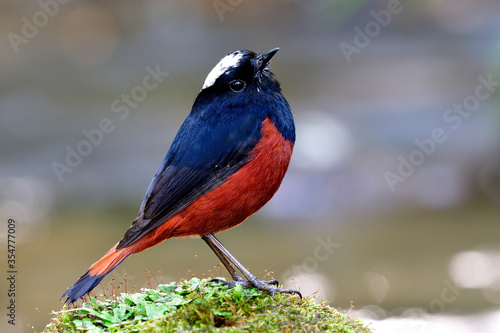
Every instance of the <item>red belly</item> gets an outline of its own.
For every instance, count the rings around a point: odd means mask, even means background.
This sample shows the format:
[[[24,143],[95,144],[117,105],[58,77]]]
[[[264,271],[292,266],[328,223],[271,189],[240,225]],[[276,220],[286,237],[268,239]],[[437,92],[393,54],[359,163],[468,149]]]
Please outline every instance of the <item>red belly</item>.
[[[234,174],[222,185],[196,200],[189,206],[143,238],[139,247],[135,252],[139,252],[164,240],[173,237],[181,237],[221,232],[239,224],[258,210],[269,201],[279,187],[288,167],[293,149],[293,143],[284,139],[271,121],[267,118],[263,123],[262,131],[263,135],[258,144],[251,153],[252,157],[249,162]]]

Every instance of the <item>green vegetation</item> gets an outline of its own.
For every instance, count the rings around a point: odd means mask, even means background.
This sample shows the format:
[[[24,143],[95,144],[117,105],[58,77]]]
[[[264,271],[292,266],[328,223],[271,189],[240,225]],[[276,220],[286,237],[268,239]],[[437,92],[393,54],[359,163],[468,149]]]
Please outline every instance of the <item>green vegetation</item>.
[[[65,307],[60,311],[43,332],[47,333],[60,332],[163,332],[186,331],[223,332],[341,332],[347,333],[362,332],[373,332],[358,319],[352,318],[328,306],[325,301],[318,304],[312,298],[302,299],[295,295],[281,294],[271,295],[253,288],[244,288],[237,286],[231,289],[220,284],[210,283],[205,279],[192,278],[179,284],[173,283],[160,285],[155,289],[145,289],[140,293],[123,293],[115,298],[108,299],[104,296],[96,298],[92,297],[78,307],[70,309]]]

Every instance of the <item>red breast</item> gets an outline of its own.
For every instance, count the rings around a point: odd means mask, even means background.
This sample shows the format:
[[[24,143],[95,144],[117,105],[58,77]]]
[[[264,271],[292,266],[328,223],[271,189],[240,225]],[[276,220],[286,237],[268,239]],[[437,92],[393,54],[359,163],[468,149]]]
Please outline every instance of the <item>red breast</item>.
[[[150,233],[141,241],[141,245],[133,252],[139,252],[164,240],[173,237],[181,237],[217,233],[233,227],[241,223],[268,202],[278,189],[287,170],[293,150],[293,143],[285,139],[270,120],[266,119],[263,123],[261,139],[251,153],[252,158],[239,170],[235,173],[224,183],[212,191],[194,201],[191,205]]]

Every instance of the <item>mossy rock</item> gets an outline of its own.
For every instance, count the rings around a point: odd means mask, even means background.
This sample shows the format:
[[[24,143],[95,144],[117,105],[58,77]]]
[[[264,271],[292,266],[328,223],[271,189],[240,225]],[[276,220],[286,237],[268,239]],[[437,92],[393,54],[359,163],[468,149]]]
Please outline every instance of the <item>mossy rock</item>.
[[[141,293],[124,293],[114,298],[108,299],[103,296],[91,299],[75,308],[64,308],[57,312],[55,317],[43,332],[47,333],[60,332],[173,332],[179,331],[210,332],[342,332],[346,333],[363,332],[373,332],[362,321],[340,312],[327,305],[325,301],[319,303],[311,298],[300,299],[297,295],[281,294],[271,295],[253,288],[243,288],[238,285],[232,289],[215,283],[210,283],[205,279],[192,278],[179,284],[174,283],[160,285],[155,289],[143,289]]]

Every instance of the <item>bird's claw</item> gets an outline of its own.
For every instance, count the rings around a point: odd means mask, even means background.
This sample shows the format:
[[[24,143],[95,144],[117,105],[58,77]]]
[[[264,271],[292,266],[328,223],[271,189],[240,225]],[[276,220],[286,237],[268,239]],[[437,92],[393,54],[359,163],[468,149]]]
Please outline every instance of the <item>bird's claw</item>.
[[[213,278],[208,281],[210,283],[218,283],[224,286],[229,286],[227,287],[232,288],[238,283],[245,287],[245,282],[247,282],[240,277],[239,276],[237,280],[230,280],[228,281],[221,278]]]
[[[297,294],[302,300],[302,296],[299,291],[292,289],[286,289],[278,287],[279,283],[276,279],[270,280],[258,280],[257,278],[250,280],[243,280],[239,275],[237,280],[232,280],[228,281],[218,278],[212,278],[209,282],[221,283],[223,285],[229,288],[233,288],[236,284],[240,284],[243,287],[253,286],[259,290],[270,292],[273,297],[276,292],[279,293]]]
[[[270,292],[273,297],[276,292],[280,293],[297,294],[302,300],[302,296],[300,292],[296,290],[292,289],[288,289],[280,288],[278,287],[278,283],[276,280],[266,281],[262,281],[258,280],[250,283],[255,287],[260,290],[264,290]]]

